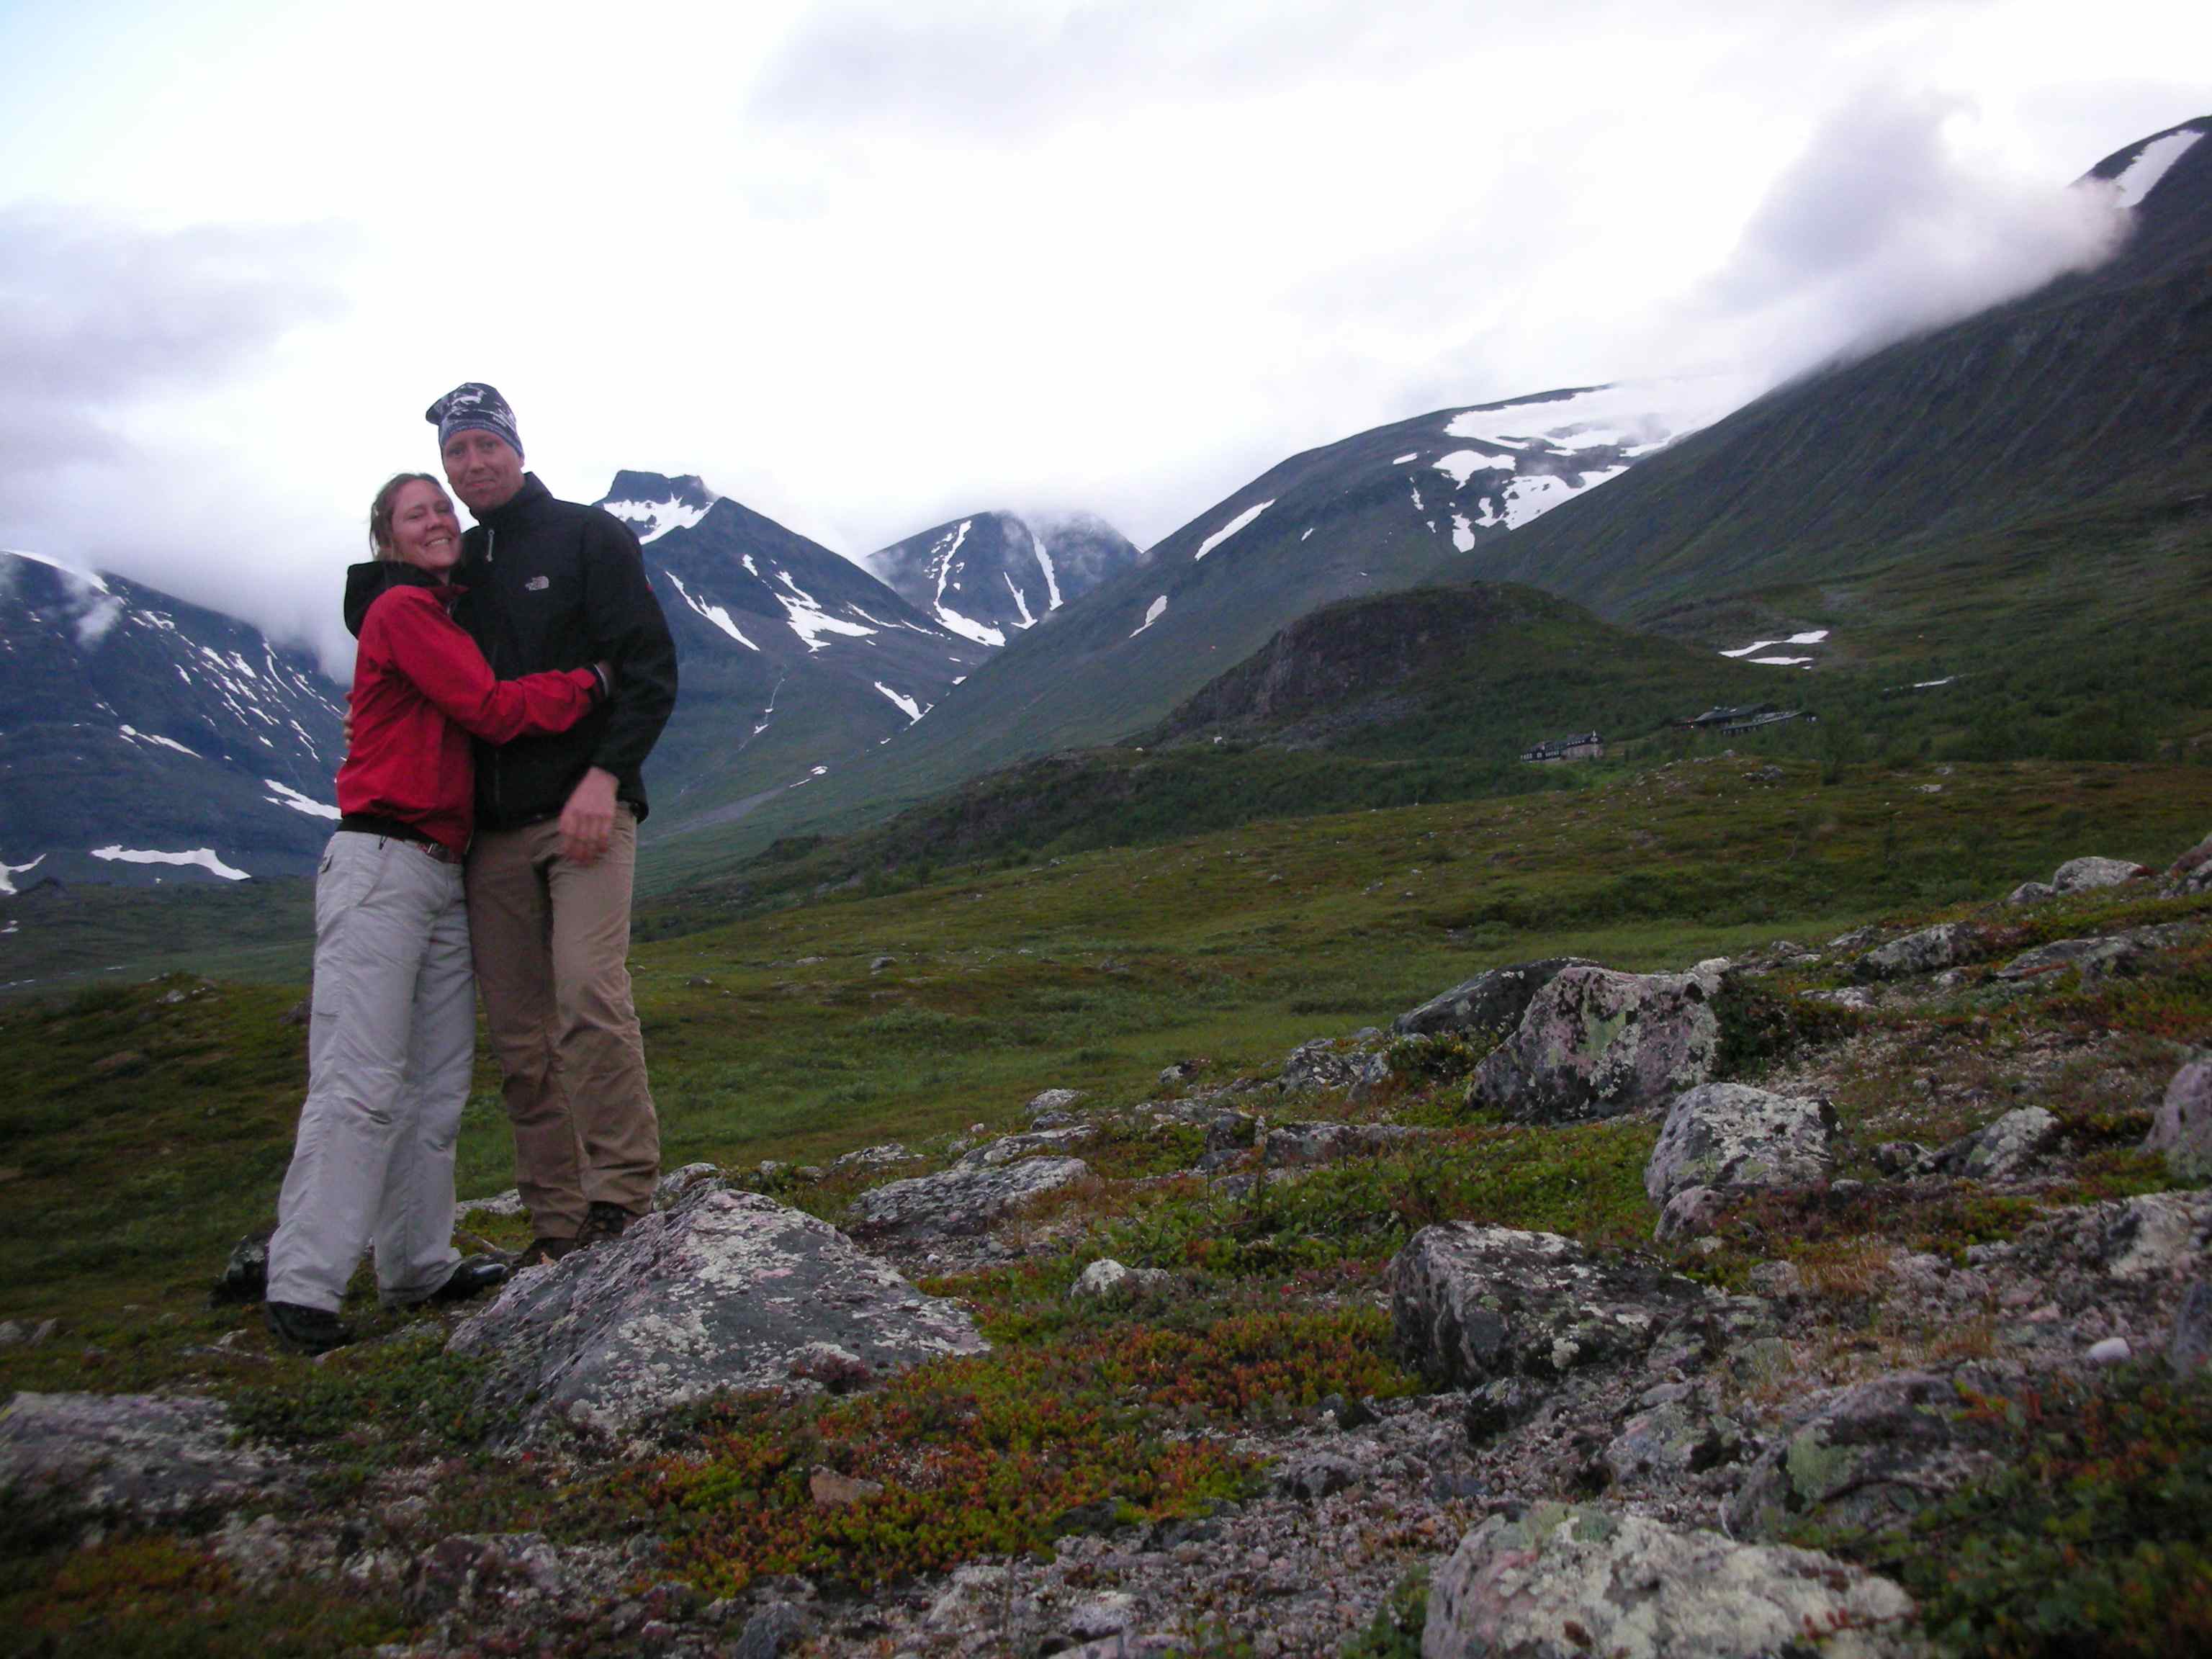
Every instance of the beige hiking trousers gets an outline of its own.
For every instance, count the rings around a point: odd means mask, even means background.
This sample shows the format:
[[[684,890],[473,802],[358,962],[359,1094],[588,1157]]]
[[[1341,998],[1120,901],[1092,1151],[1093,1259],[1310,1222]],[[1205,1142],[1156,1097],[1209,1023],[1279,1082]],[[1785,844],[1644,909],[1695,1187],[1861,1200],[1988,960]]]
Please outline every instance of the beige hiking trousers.
[[[455,1143],[470,1085],[476,1033],[461,868],[435,860],[416,842],[343,830],[333,836],[319,869],[315,897],[317,938],[309,1032],[309,1085],[279,1204],[279,1224],[269,1248],[268,1299],[335,1312],[364,1250],[373,1240],[380,1290],[387,1303],[413,1303],[442,1286],[460,1259],[453,1247]]]
[[[659,1128],[626,966],[636,827],[630,808],[620,805],[607,851],[591,866],[563,859],[557,821],[477,835],[466,865],[469,924],[477,979],[515,1139],[518,1187],[540,1237],[574,1237],[591,1202],[610,1202],[635,1215],[649,1209],[659,1167]]]

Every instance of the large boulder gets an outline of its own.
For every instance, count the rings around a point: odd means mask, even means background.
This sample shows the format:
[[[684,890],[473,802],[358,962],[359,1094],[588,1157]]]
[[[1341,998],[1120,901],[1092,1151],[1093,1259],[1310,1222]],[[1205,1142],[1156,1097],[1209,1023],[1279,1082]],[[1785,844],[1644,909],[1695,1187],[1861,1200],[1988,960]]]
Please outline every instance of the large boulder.
[[[1880,1376],[1819,1399],[1790,1433],[1771,1444],[1753,1463],[1725,1512],[1732,1533],[1766,1538],[1808,1516],[1825,1526],[1880,1531],[1903,1525],[1917,1512],[1990,1469],[1991,1455],[1976,1444],[1958,1385],[1948,1377],[1919,1371]]]
[[[1395,1036],[1428,1036],[1474,1033],[1501,1038],[1517,1026],[1534,996],[1568,966],[1596,966],[1573,957],[1559,957],[1490,969],[1449,989],[1396,1018],[1391,1027]]]
[[[710,1182],[669,1210],[644,1216],[617,1239],[516,1275],[492,1304],[458,1328],[450,1351],[489,1361],[485,1403],[516,1413],[521,1438],[558,1422],[611,1436],[630,1432],[651,1417],[714,1393],[858,1381],[947,1354],[976,1352],[987,1346],[958,1304],[925,1296],[889,1267],[865,1255],[827,1223],[764,1197]]]
[[[0,1504],[21,1522],[64,1527],[78,1521],[130,1520],[173,1524],[301,1486],[293,1467],[280,1454],[238,1440],[225,1407],[215,1401],[186,1397],[21,1392],[0,1408]]]
[[[1000,1142],[976,1150],[951,1168],[934,1175],[895,1181],[857,1194],[847,1211],[847,1228],[854,1238],[870,1241],[912,1243],[975,1236],[985,1232],[1024,1202],[1090,1177],[1090,1166],[1079,1158],[1047,1156],[1018,1158]]]
[[[2122,884],[2151,874],[2146,867],[2130,860],[2090,856],[2074,859],[2060,866],[2051,878],[2051,886],[2061,895]]]
[[[1986,952],[1987,945],[1980,930],[1966,922],[1948,922],[1920,929],[1865,953],[1852,964],[1853,975],[1862,980],[1893,980],[1934,973],[1972,962]]]
[[[1668,1114],[1644,1176],[1647,1194],[1662,1209],[1674,1194],[1690,1188],[1802,1188],[1826,1181],[1833,1170],[1840,1120],[1826,1100],[1784,1097],[1739,1083],[1704,1084],[1678,1097]]]
[[[1922,1650],[1911,1630],[1915,1605],[1900,1587],[1813,1550],[1741,1544],[1712,1531],[1679,1529],[1639,1516],[1543,1503],[1515,1517],[1496,1514],[1469,1532],[1432,1580],[1421,1651],[1425,1658],[1586,1659],[1592,1654],[1629,1659],[1768,1659],[1785,1653],[1840,1659],[1901,1659]]]
[[[1626,1364],[1642,1358],[1670,1324],[1714,1315],[1726,1307],[1726,1298],[1647,1261],[1589,1256],[1577,1243],[1557,1234],[1449,1222],[1425,1228],[1400,1251],[1389,1269],[1395,1339],[1399,1352],[1438,1389],[1475,1387],[1512,1376],[1553,1379],[1584,1366]]]
[[[1601,1119],[1658,1105],[1710,1079],[1721,1035],[1712,1002],[1720,983],[1720,964],[1703,964],[1688,974],[1633,975],[1583,964],[1564,968],[1535,994],[1513,1035],[1480,1063],[1469,1086],[1468,1103],[1477,1109],[1495,1109],[1523,1121],[1557,1122]]]
[[[2145,1149],[2162,1152],[2169,1171],[2179,1179],[2194,1181],[2212,1177],[2212,1058],[2201,1058],[2182,1066],[2171,1079],[2145,1142]]]

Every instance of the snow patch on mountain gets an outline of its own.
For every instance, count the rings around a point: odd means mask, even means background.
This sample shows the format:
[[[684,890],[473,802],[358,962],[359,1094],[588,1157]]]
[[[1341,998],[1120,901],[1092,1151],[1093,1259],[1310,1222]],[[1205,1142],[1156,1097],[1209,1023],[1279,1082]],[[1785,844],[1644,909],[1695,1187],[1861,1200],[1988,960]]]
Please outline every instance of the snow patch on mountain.
[[[1128,637],[1134,638],[1150,628],[1164,614],[1168,607],[1168,599],[1164,594],[1153,599],[1147,610],[1142,623]]]
[[[599,504],[603,510],[629,525],[641,544],[650,544],[674,529],[696,527],[720,497],[695,476],[673,477],[625,471],[617,475],[613,489],[620,491],[627,482],[630,489],[648,493],[603,499]]]
[[[127,849],[118,844],[90,849],[90,856],[104,860],[125,862],[135,865],[198,866],[228,881],[250,880],[249,872],[226,864],[213,849],[205,848],[178,852]]]
[[[2175,163],[2205,135],[2203,129],[2188,128],[2163,135],[2145,143],[2125,168],[2111,180],[2118,193],[2119,206],[2129,209],[2137,208]]]
[[[1044,541],[1033,526],[1025,526],[1030,531],[1035,555],[1046,581],[1048,611],[1060,610],[1063,604],[1055,569]]]
[[[24,865],[10,865],[0,860],[0,896],[15,896],[18,890],[12,879],[15,876],[27,873],[43,863],[46,854],[40,854]]]
[[[901,693],[878,681],[873,683],[875,689],[904,713],[910,722],[919,721],[928,710],[912,697]]]
[[[779,568],[775,575],[790,592],[774,595],[786,608],[788,623],[812,653],[825,649],[826,643],[820,636],[826,634],[855,637],[870,637],[878,630],[830,613],[793,580],[787,571]]]
[[[726,607],[707,602],[693,595],[672,571],[664,571],[679,595],[689,608],[726,634],[738,644],[757,653],[761,648],[744,635],[734,623]]]
[[[1756,641],[1744,647],[1720,651],[1718,654],[1733,659],[1745,658],[1778,645],[1795,646],[1822,644],[1828,639],[1831,630],[1824,628],[1800,632],[1784,639],[1766,639]]]
[[[1209,553],[1256,520],[1274,501],[1271,498],[1244,510],[1202,542],[1194,555],[1194,562],[1202,560]]]
[[[319,801],[276,780],[264,779],[264,785],[273,793],[267,798],[273,804],[285,806],[307,815],[336,821],[343,816],[337,806]]]
[[[202,758],[197,751],[173,739],[156,734],[140,732],[126,722],[118,727],[118,734],[128,742],[148,744],[165,747],[194,758]]]

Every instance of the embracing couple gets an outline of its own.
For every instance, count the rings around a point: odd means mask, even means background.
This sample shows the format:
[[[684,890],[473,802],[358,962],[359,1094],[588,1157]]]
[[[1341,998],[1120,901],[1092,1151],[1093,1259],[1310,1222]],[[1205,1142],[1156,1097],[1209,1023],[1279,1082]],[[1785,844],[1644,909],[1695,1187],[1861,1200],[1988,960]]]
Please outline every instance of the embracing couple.
[[[536,1235],[512,1267],[538,1265],[617,1235],[649,1206],[659,1166],[659,1132],[626,967],[636,824],[647,811],[640,771],[676,700],[675,649],[631,532],[599,509],[556,500],[524,465],[514,413],[491,386],[468,382],[431,406],[445,477],[477,522],[465,535],[446,488],[427,473],[396,476],[374,497],[368,529],[374,559],[349,571],[344,613],[358,641],[346,756],[336,779],[341,823],[319,866],[307,1092],[268,1252],[267,1317],[285,1346],[317,1353],[352,1340],[338,1313],[347,1282],[372,1243],[380,1295],[389,1305],[465,1300],[504,1280],[511,1264],[495,1255],[462,1259],[453,1246],[455,1141],[472,1077],[476,988],[480,988],[515,1137],[519,1186]]]

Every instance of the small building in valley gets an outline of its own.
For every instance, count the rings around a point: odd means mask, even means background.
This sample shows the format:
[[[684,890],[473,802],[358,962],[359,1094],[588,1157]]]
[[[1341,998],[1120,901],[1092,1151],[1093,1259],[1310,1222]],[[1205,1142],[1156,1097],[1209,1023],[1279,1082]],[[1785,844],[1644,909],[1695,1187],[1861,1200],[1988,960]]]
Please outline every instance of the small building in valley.
[[[1525,763],[1537,763],[1602,758],[1603,750],[1599,732],[1591,732],[1540,741],[1523,751],[1521,757]]]

